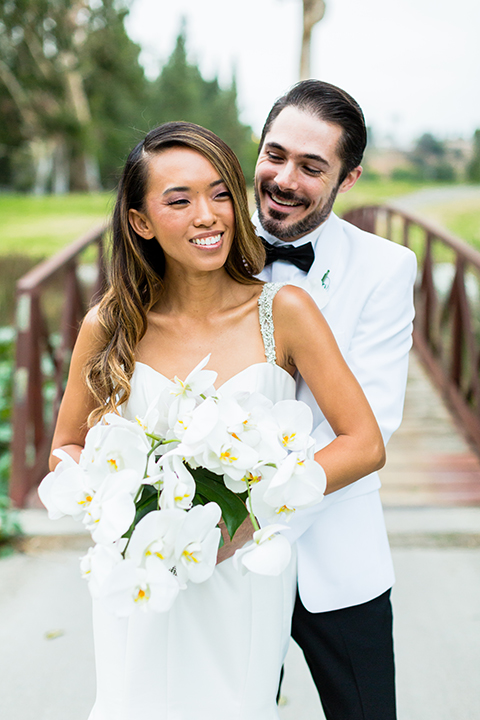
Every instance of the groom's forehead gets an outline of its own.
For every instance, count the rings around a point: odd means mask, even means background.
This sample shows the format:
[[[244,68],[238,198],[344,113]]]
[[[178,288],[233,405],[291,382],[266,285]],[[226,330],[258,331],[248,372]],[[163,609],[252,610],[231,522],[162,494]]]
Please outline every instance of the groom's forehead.
[[[312,159],[316,156],[333,159],[338,156],[337,150],[343,131],[340,125],[325,121],[312,113],[292,106],[288,106],[282,110],[272,123],[265,137],[264,148],[275,146],[282,149],[286,152],[303,157]]]

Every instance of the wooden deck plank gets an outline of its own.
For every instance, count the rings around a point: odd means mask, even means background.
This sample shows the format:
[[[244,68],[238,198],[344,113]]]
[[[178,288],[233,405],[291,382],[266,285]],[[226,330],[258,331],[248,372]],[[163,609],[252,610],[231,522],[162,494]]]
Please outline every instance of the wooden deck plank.
[[[384,507],[407,506],[480,506],[480,460],[468,444],[437,391],[433,386],[417,356],[412,351],[411,356],[403,422],[387,446],[387,464],[380,474],[382,482],[381,496]]]

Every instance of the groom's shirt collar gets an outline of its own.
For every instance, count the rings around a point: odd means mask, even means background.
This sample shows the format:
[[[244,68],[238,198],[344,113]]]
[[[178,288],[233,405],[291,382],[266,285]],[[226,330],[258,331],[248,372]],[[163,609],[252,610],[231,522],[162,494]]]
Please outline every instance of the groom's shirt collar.
[[[265,230],[260,222],[257,210],[251,218],[258,235],[264,238],[273,245],[279,246],[286,245],[296,247],[303,245],[309,242],[312,244],[317,259],[324,254],[329,255],[327,248],[323,249],[321,240],[325,234],[325,230],[332,220],[333,212],[326,221],[316,228],[310,233],[295,240],[286,242],[272,235]],[[272,265],[267,266],[260,275],[261,279],[269,282],[286,282],[302,286],[307,275],[308,274],[285,261],[278,260]]]

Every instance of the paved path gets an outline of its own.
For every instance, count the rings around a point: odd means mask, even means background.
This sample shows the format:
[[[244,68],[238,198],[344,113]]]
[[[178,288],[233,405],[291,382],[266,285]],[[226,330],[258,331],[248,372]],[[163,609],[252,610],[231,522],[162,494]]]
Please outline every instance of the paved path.
[[[446,203],[461,201],[478,201],[480,206],[480,185],[466,185],[457,184],[421,189],[415,192],[390,200],[389,202],[406,211],[418,212],[426,207],[442,205]]]
[[[434,393],[414,358],[411,366],[404,425],[389,444],[387,468],[382,472],[387,525],[392,543],[397,582],[393,592],[397,669],[399,720],[478,720],[480,713],[480,465],[460,436],[438,397]],[[32,536],[23,544],[23,552],[0,560],[0,718],[9,720],[86,720],[94,695],[94,677],[88,590],[78,573],[78,558],[87,546],[88,538],[70,533],[79,525],[46,523],[44,511],[28,510],[23,516],[24,529]],[[286,663],[286,678],[283,689],[286,701],[280,711],[281,720],[322,720],[324,716],[301,654],[293,644]],[[65,534],[60,537],[41,536],[52,529]]]

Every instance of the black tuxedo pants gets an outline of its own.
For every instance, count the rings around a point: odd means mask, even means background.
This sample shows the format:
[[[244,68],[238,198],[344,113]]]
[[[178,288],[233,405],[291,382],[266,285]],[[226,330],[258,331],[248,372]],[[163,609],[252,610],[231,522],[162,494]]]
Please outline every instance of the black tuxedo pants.
[[[376,598],[360,605],[322,613],[311,613],[305,609],[297,593],[292,628],[292,636],[302,650],[319,693],[327,720],[396,720],[394,664],[392,628],[392,611],[389,591]]]

